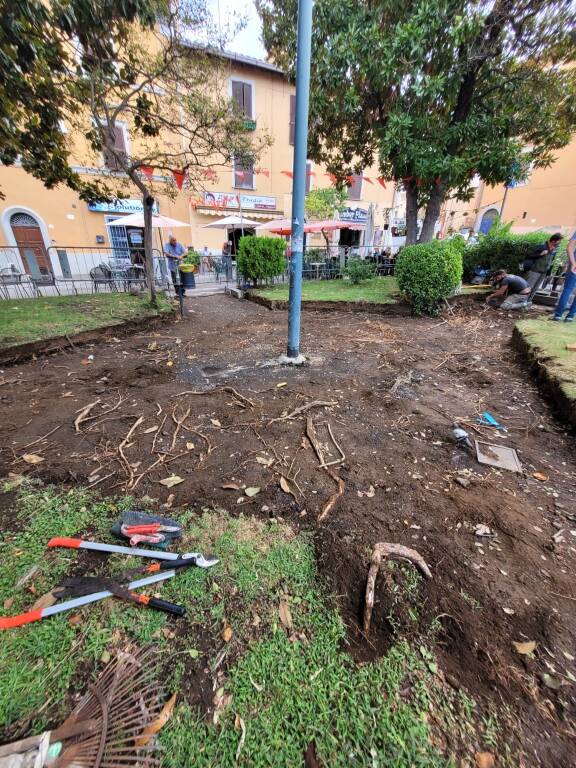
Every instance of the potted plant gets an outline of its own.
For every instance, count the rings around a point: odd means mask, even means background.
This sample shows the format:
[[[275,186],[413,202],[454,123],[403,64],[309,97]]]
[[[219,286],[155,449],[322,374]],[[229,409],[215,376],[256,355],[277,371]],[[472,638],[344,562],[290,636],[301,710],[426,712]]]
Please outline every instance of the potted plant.
[[[200,254],[190,247],[180,263],[179,268],[182,285],[184,289],[192,288],[196,287],[194,274],[198,269],[200,262]]]

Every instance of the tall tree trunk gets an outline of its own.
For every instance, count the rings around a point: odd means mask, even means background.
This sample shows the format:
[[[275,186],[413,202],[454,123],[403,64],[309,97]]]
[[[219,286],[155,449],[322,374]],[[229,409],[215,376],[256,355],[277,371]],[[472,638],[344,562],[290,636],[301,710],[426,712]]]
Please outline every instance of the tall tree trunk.
[[[157,296],[155,287],[154,272],[154,260],[152,238],[152,215],[154,199],[146,189],[143,192],[144,225],[144,240],[146,271],[146,280],[152,306],[157,307]]]
[[[435,226],[438,220],[442,203],[444,199],[445,190],[442,184],[437,184],[433,188],[426,210],[422,228],[418,242],[423,243],[429,242],[433,239]]]
[[[415,185],[410,184],[407,185],[405,190],[406,194],[406,245],[411,245],[417,243],[418,234],[417,230],[418,202],[418,191]]]

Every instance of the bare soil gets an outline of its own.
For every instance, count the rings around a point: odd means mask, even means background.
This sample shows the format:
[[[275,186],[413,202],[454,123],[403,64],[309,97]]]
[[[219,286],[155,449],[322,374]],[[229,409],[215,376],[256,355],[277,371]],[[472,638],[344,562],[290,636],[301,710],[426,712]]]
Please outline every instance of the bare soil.
[[[286,314],[218,295],[187,303],[186,319],[125,338],[103,337],[100,342],[6,369],[1,376],[0,474],[25,472],[52,483],[93,485],[102,495],[129,492],[172,508],[220,505],[235,514],[274,516],[314,532],[320,568],[331,585],[349,629],[350,650],[359,661],[374,659],[404,630],[390,620],[390,579],[379,578],[370,637],[361,634],[363,597],[370,554],[375,542],[396,542],[419,550],[434,576],[419,586],[419,630],[441,627],[435,636],[444,674],[451,685],[465,689],[481,703],[507,704],[517,725],[506,737],[524,748],[527,766],[566,768],[575,764],[576,669],[573,657],[576,632],[576,510],[573,502],[576,473],[575,440],[538,393],[510,344],[514,318],[477,307],[458,307],[446,319],[378,318],[368,314],[306,312],[303,318],[303,349],[310,361],[301,368],[267,365],[285,349]],[[487,467],[453,442],[452,423],[457,420],[475,437],[517,449],[524,472],[519,474]],[[331,470],[345,481],[345,490],[325,519],[317,521],[337,484],[322,468],[305,435],[307,415],[313,419],[325,451],[330,441],[326,421],[347,459]],[[474,422],[481,411],[488,410],[509,429],[504,438]],[[537,641],[533,659],[516,653],[512,642]],[[74,427],[80,409],[95,402],[86,422]],[[173,473],[184,480],[170,489],[158,482]],[[287,419],[291,412],[314,401],[334,404],[314,407]],[[30,466],[20,457],[35,452],[45,460]],[[488,525],[493,537],[474,535],[478,524]],[[244,495],[243,487],[260,488],[255,496]]]

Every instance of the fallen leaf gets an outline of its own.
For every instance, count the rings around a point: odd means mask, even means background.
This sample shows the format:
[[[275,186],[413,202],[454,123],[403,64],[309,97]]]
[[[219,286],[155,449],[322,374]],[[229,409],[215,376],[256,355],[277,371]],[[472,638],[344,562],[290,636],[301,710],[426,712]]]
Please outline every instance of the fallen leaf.
[[[170,488],[185,481],[184,479],[176,475],[172,475],[158,482],[168,488]]]
[[[217,419],[212,419],[210,420],[213,425],[217,427],[221,427],[221,422]]]
[[[169,360],[171,361],[167,361],[166,364],[167,367],[172,367],[174,365],[173,361]]]
[[[264,690],[264,686],[259,684],[255,682],[251,676],[249,676],[250,681],[253,686],[257,692],[261,692]]]
[[[508,607],[504,607],[503,610],[507,615],[514,615],[515,612],[514,609]]]
[[[283,625],[286,629],[293,629],[293,622],[288,602],[288,601],[285,595],[280,598],[279,609],[279,614],[280,620]]]
[[[282,490],[282,491],[295,497],[295,495],[288,482],[284,476],[281,476],[280,479],[279,484]]]
[[[46,608],[53,605],[58,601],[54,594],[50,591],[37,599],[32,606],[30,610],[34,611]]]
[[[369,498],[373,498],[375,494],[375,490],[373,486],[371,485],[370,485],[368,490],[366,491],[358,491],[357,493],[359,498],[365,497]]]
[[[542,682],[549,688],[553,690],[558,690],[563,686],[562,681],[555,677],[547,673],[542,673],[541,678]]]
[[[542,482],[545,482],[549,480],[549,476],[543,473],[539,472],[535,472],[531,474],[534,478]]]
[[[62,397],[71,397],[73,396],[73,392],[71,391],[69,391],[62,394]]]
[[[158,430],[158,426],[156,425],[144,430],[143,434],[149,434],[154,432]]]
[[[575,657],[569,653],[564,651],[563,650],[563,654],[566,659],[570,661],[574,661],[575,659]]]
[[[3,606],[4,610],[9,610],[12,606],[14,602],[14,598],[6,598],[8,599],[4,600]]]
[[[238,761],[245,741],[246,735],[246,727],[244,721],[240,715],[236,713],[235,724],[235,730],[241,730],[241,734],[236,753],[235,759]]]
[[[106,650],[101,654],[100,661],[105,664],[106,664],[110,661],[111,657],[111,654]]]
[[[21,457],[25,462],[29,464],[34,465],[38,464],[44,461],[44,458],[36,454],[25,454]]]
[[[229,490],[240,490],[241,488],[238,484],[234,483],[226,483],[221,486],[222,489]]]
[[[518,642],[513,641],[513,645],[517,653],[521,655],[531,655],[536,648],[536,641]]]
[[[141,747],[146,746],[152,737],[162,729],[172,715],[176,700],[177,694],[173,694],[163,707],[159,715],[153,722],[146,726],[139,737],[135,739],[136,746]]]
[[[276,385],[276,388],[281,388],[287,386],[287,382],[281,382]]]
[[[257,455],[256,460],[257,462],[265,466],[271,466],[274,460],[275,459],[258,456]]]
[[[491,529],[487,525],[483,524],[477,524],[475,527],[475,535],[480,537],[493,536]]]
[[[231,704],[233,698],[231,694],[225,694],[224,687],[217,689],[214,699],[214,705],[215,707],[213,717],[213,723],[216,725],[225,711]]]
[[[15,488],[19,487],[23,483],[25,479],[24,475],[9,472],[8,477],[11,488]]]
[[[71,626],[75,626],[82,622],[82,616],[79,614],[75,614],[68,619],[68,624]]]
[[[188,653],[192,659],[196,659],[199,657],[200,653],[197,649],[190,649],[189,648]]]
[[[192,442],[187,442],[186,445],[186,449],[189,451],[193,450],[195,448],[195,444]]]
[[[231,639],[233,635],[233,631],[231,626],[227,623],[226,623],[223,630],[222,634],[222,638],[226,643],[230,642]]]
[[[476,768],[494,768],[495,764],[495,759],[492,753],[486,752],[477,752],[475,755]]]
[[[257,495],[260,491],[261,489],[258,487],[249,487],[244,490],[245,495],[249,497],[253,497]]]

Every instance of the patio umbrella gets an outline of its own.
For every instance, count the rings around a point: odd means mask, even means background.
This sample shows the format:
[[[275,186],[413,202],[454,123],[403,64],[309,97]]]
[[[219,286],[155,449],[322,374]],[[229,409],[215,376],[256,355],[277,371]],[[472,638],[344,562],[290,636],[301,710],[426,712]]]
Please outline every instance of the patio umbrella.
[[[177,220],[158,214],[152,214],[152,228],[169,229],[183,227],[190,227],[190,223]],[[108,223],[108,226],[121,226],[144,227],[144,217],[143,213],[135,213],[127,216],[122,216],[115,220]]]
[[[203,228],[239,229],[254,229],[260,226],[258,222],[234,215],[230,215],[209,224],[203,226]]]
[[[309,233],[328,232],[343,229],[356,229],[361,230],[365,227],[363,224],[348,222],[334,219],[332,220],[324,220],[307,222],[304,226],[304,232]],[[290,219],[282,219],[268,222],[258,226],[258,232],[270,232],[283,235],[290,235],[292,226]]]
[[[282,235],[290,235],[292,226],[290,219],[277,219],[258,225],[257,229],[259,233],[264,233],[269,232]]]

